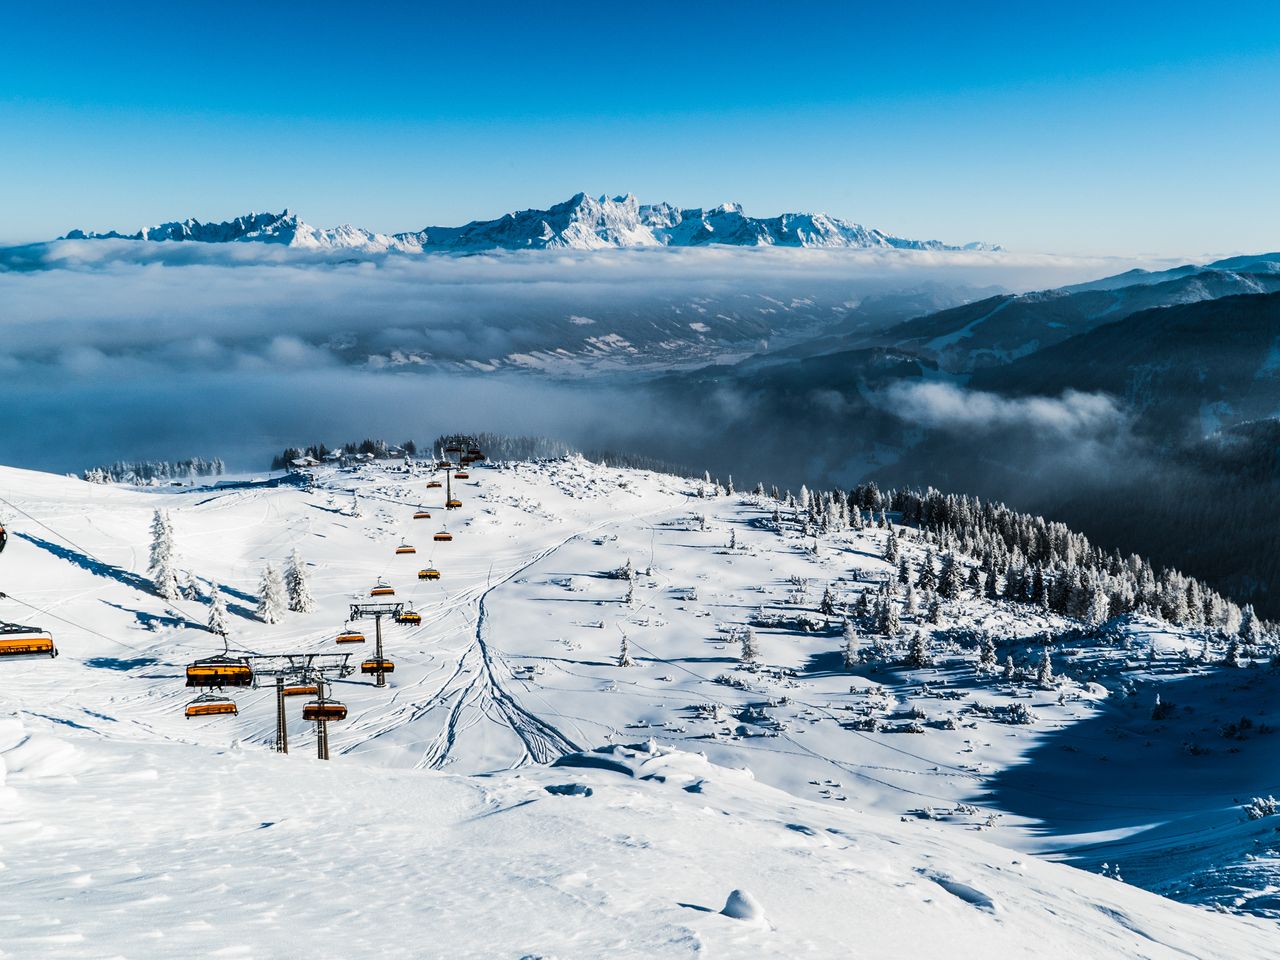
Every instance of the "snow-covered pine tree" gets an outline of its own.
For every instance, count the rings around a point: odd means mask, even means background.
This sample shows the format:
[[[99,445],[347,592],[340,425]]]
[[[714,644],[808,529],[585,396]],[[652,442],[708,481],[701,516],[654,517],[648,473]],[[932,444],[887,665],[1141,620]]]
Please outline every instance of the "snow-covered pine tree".
[[[629,649],[629,639],[626,633],[622,631],[619,652],[617,663],[618,667],[634,667],[635,663],[630,654]]]
[[[906,584],[904,596],[904,610],[906,614],[913,616],[917,613],[918,605],[917,595],[914,585],[908,581]]]
[[[897,563],[899,556],[899,546],[897,536],[891,528],[886,540],[883,557],[889,563]]]
[[[935,568],[935,556],[934,551],[931,547],[926,551],[926,555],[921,565],[920,572],[915,585],[925,593],[930,593],[937,588],[938,584]]]
[[[745,664],[757,662],[760,658],[760,652],[756,635],[752,627],[744,624],[738,631],[740,644],[740,661]]]
[[[1037,668],[1037,684],[1044,689],[1052,689],[1055,685],[1055,681],[1050,651],[1049,647],[1045,646],[1042,652],[1042,655]]]
[[[944,558],[938,586],[938,593],[943,597],[954,600],[960,596],[963,584],[958,563],[953,554],[948,553]]]
[[[1090,589],[1084,617],[1086,623],[1092,626],[1100,625],[1110,617],[1111,604],[1109,594],[1100,582],[1095,582]]]
[[[215,583],[211,585],[210,608],[208,622],[208,629],[219,636],[226,637],[228,633],[228,615],[224,599],[219,585]]]
[[[854,614],[865,621],[872,616],[873,612],[870,599],[869,590],[864,589],[859,595],[854,607]]]
[[[258,618],[268,624],[276,623],[284,617],[287,609],[286,591],[279,573],[272,564],[267,563],[264,569],[259,588],[259,596],[256,611]]]
[[[825,616],[834,616],[836,612],[836,598],[830,584],[826,584],[819,607],[819,611]]]
[[[807,487],[808,486],[802,484],[799,494],[798,506],[800,510],[808,510],[810,502],[810,492]]]
[[[288,601],[288,609],[295,612],[308,613],[314,609],[315,603],[310,591],[305,566],[295,548],[291,553],[286,564],[284,578]]]
[[[927,618],[929,623],[938,625],[942,623],[941,603],[936,596],[931,599],[928,610]]]
[[[1222,661],[1222,666],[1230,668],[1239,668],[1242,664],[1240,653],[1240,645],[1239,641],[1236,637],[1232,637],[1228,644],[1224,657]]]
[[[1000,589],[998,576],[994,564],[988,568],[984,584],[984,592],[988,598],[995,599],[1000,596]]]
[[[923,631],[917,630],[911,638],[905,662],[907,666],[917,669],[932,665],[933,660]]]
[[[896,603],[886,600],[884,603],[884,632],[886,636],[893,637],[900,635],[902,629],[899,611]]]
[[[179,588],[174,558],[175,549],[172,524],[167,512],[158,509],[154,512],[151,527],[152,538],[149,569],[157,594],[166,600],[173,601],[179,599]]]
[[[844,669],[851,672],[858,663],[860,643],[856,628],[851,620],[845,619],[843,629],[843,638],[842,657]]]
[[[1238,635],[1245,644],[1253,646],[1261,642],[1262,638],[1261,625],[1251,603],[1247,604],[1242,610]]]
[[[735,495],[735,490],[732,475],[730,474],[727,479],[726,490],[727,494],[731,496]]]
[[[985,632],[980,639],[979,645],[978,668],[979,672],[984,673],[994,672],[997,664],[995,643],[993,637]]]
[[[1015,669],[1013,659],[1011,655],[1007,655],[1003,665],[1003,680],[1007,683],[1013,682],[1015,675]]]
[[[909,561],[904,553],[899,559],[897,579],[899,583],[905,585],[910,583],[912,579]]]

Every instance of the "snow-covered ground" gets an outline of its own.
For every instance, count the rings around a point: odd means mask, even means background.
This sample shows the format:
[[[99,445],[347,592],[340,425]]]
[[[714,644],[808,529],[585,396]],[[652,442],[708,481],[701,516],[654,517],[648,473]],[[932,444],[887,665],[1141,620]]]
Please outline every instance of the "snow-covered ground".
[[[1190,901],[1274,916],[1276,818],[1244,821],[1239,803],[1276,790],[1275,674],[1186,666],[1181,653],[1197,640],[1143,621],[1118,626],[1108,643],[1053,651],[1065,684],[1052,690],[977,674],[967,637],[984,628],[1021,664],[1039,658],[1038,634],[1068,625],[1025,607],[972,599],[948,603],[929,636],[937,666],[912,671],[881,661],[844,671],[839,630],[816,610],[828,583],[841,603],[891,575],[879,529],[806,539],[752,496],[699,497],[699,484],[675,478],[568,461],[477,468],[458,488],[464,509],[446,514],[430,474],[384,465],[318,473],[314,486],[272,481],[138,490],[0,469],[0,513],[12,537],[0,561],[0,618],[51,628],[62,656],[0,665],[0,745],[7,777],[0,803],[0,956],[297,956],[306,946],[358,956],[828,956],[853,949],[871,956],[1265,956],[1277,937],[1271,922],[1219,915],[1144,893],[1132,881]],[[148,529],[156,507],[170,511],[180,563],[203,588],[219,582],[230,604],[233,647],[263,653],[331,651],[348,609],[382,576],[424,617],[421,627],[388,626],[385,645],[397,668],[383,690],[357,674],[333,685],[351,716],[331,726],[332,762],[314,761],[314,736],[292,708],[290,756],[274,755],[274,692],[234,690],[239,716],[186,721],[182,666],[222,648],[204,628],[206,601],[163,602],[146,579]],[[280,564],[295,547],[306,562],[318,609],[267,626],[252,616],[263,563]],[[717,913],[735,887],[759,901],[765,922],[734,920]],[[1037,851],[1077,859],[1092,872],[1118,860],[1128,884],[1036,859]],[[733,628],[755,620],[761,664],[743,669]],[[545,764],[610,746],[621,756],[594,755],[596,766]],[[1038,723],[1001,722],[1012,704],[1029,706]],[[1175,709],[1150,720],[1156,688]],[[610,575],[629,561],[639,571],[633,583]],[[617,665],[624,634],[634,666]],[[633,756],[620,745],[656,743]],[[453,542],[431,541],[447,523]],[[416,579],[431,564],[441,580]],[[403,539],[419,553],[395,555]]]

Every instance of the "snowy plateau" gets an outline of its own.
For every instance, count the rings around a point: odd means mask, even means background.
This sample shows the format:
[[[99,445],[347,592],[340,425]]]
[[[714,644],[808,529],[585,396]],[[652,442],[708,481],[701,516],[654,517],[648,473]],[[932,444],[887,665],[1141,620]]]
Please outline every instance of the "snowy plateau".
[[[574,458],[480,465],[453,489],[463,506],[447,514],[429,469],[392,462],[206,485],[136,488],[0,468],[0,514],[10,538],[0,561],[0,618],[49,628],[62,655],[0,664],[0,958],[469,957],[1266,958],[1280,953],[1276,815],[1248,819],[1241,805],[1275,790],[1280,720],[1276,675],[1263,664],[1226,668],[1210,637],[1135,616],[1090,629],[1033,607],[963,592],[928,619],[903,605],[900,645],[866,631],[859,642],[876,655],[846,670],[840,621],[822,612],[823,595],[842,608],[895,577],[882,526],[807,532],[787,504],[673,476],[607,468]],[[227,600],[232,652],[332,652],[349,611],[381,577],[423,620],[384,628],[394,672],[380,689],[358,672],[332,685],[350,716],[330,726],[332,760],[315,759],[315,734],[290,701],[288,755],[275,752],[275,692],[234,689],[239,715],[184,720],[184,666],[223,649],[206,625],[213,583]],[[316,607],[267,625],[253,615],[263,566],[299,551]],[[161,600],[145,572],[154,511],[167,510],[188,599]],[[979,668],[976,638],[989,635],[1017,667],[1006,675]],[[895,526],[902,553],[918,569],[929,547],[914,528]],[[909,668],[900,655],[916,631],[932,662]],[[1046,636],[1054,636],[1052,684],[1034,679]]]
[[[594,198],[581,193],[545,210],[522,210],[494,220],[472,222],[459,227],[428,227],[419,231],[384,234],[349,225],[326,229],[314,227],[286,209],[281,214],[253,213],[220,223],[203,223],[191,219],[152,226],[133,233],[70,231],[63,240],[118,239],[159,241],[266,242],[302,249],[408,253],[554,249],[586,250],[659,246],[688,247],[709,245],[998,251],[1000,247],[982,242],[951,247],[938,241],[908,240],[823,214],[789,213],[764,219],[747,216],[739,204],[728,203],[709,209],[681,209],[666,203],[641,205],[632,195]]]

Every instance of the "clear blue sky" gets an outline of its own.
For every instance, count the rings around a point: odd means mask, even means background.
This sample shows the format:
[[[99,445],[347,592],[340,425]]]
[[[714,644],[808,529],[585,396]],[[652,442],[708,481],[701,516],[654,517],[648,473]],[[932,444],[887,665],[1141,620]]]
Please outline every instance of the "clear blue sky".
[[[128,228],[188,216],[219,220],[253,209],[293,208],[318,226],[349,222],[385,231],[453,223],[561,200],[577,191],[635,194],[691,206],[738,200],[754,214],[819,209],[906,236],[996,240],[1019,250],[1176,255],[1280,248],[1280,14],[1273,3],[1062,4],[649,2],[639,3],[170,3],[11,4],[0,27],[0,241],[43,239],[75,227]]]

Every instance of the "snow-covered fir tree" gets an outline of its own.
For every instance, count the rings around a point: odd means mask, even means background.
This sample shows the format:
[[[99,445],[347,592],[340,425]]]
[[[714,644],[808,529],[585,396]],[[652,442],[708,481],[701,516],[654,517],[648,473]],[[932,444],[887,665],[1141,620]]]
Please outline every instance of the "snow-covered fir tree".
[[[997,664],[996,646],[993,638],[989,633],[985,633],[980,637],[979,646],[978,671],[984,673],[994,672]]]
[[[259,619],[268,624],[273,624],[284,618],[287,608],[287,599],[283,580],[273,564],[267,563],[264,568],[259,588],[259,594],[256,612]]]
[[[842,656],[843,666],[846,671],[852,671],[856,666],[859,660],[860,648],[860,642],[855,625],[851,620],[845,619],[843,629],[843,635]]]
[[[883,557],[888,563],[897,563],[899,556],[899,546],[898,539],[894,531],[891,529],[886,539]]]
[[[619,653],[617,663],[618,667],[632,667],[636,665],[630,654],[629,647],[629,639],[626,633],[622,631],[621,636]]]
[[[953,554],[949,553],[943,559],[942,569],[937,589],[940,596],[953,600],[959,598],[963,584],[958,564]]]
[[[1010,684],[1015,678],[1015,667],[1012,655],[1007,655],[1003,665],[1002,675],[1005,682]]]
[[[167,512],[158,509],[154,512],[151,527],[151,538],[149,571],[157,594],[166,600],[173,601],[179,599],[179,586],[176,568],[175,549],[172,524]]]
[[[1248,604],[1242,609],[1238,634],[1239,638],[1247,645],[1254,646],[1263,640],[1260,622],[1256,615],[1252,604]]]
[[[742,663],[746,664],[758,662],[761,656],[756,635],[752,627],[748,626],[739,627],[740,659]]]
[[[1239,668],[1242,664],[1240,653],[1240,644],[1238,638],[1232,637],[1227,646],[1222,662],[1222,666],[1230,668]]]
[[[293,549],[285,566],[284,579],[288,600],[288,609],[294,612],[309,613],[315,608],[315,602],[310,590],[305,566],[297,550]]]
[[[932,665],[933,661],[924,632],[917,629],[913,635],[910,641],[906,658],[906,665],[912,668],[921,668]]]
[[[228,615],[224,599],[219,585],[215,583],[211,585],[210,606],[208,624],[208,628],[211,632],[225,638],[229,632],[228,621]]]
[[[1055,681],[1050,650],[1047,646],[1043,649],[1037,670],[1037,684],[1044,689],[1050,689],[1055,686]]]
[[[933,548],[929,547],[920,568],[920,572],[916,581],[916,586],[926,594],[931,593],[937,588],[938,584],[935,567],[935,556]]]
[[[819,611],[825,616],[834,616],[836,613],[836,599],[835,594],[830,584],[827,584],[824,588],[823,594],[819,606]]]
[[[902,630],[900,615],[898,609],[897,604],[887,599],[884,603],[884,627],[882,632],[887,636],[891,637],[895,637],[901,634]]]

